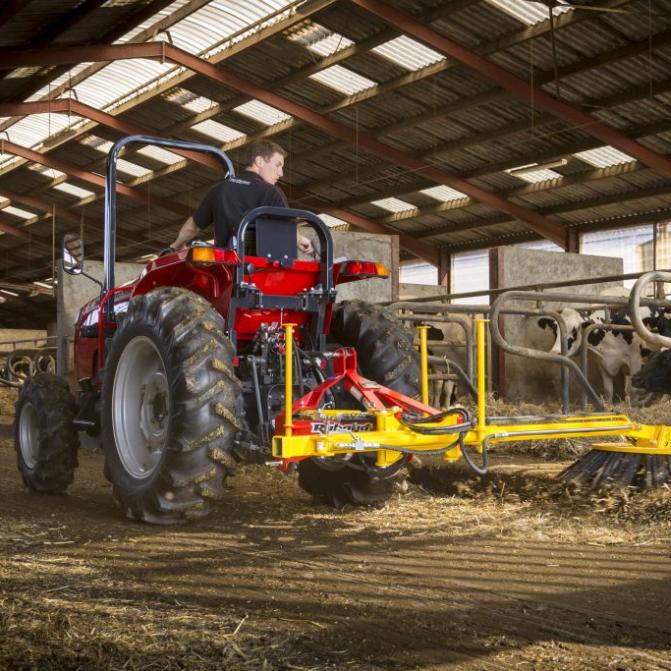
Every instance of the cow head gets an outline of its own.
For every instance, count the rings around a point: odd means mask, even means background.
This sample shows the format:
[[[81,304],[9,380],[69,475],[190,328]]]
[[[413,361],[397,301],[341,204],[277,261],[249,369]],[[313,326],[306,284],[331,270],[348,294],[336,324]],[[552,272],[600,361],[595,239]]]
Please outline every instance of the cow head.
[[[580,343],[582,339],[582,331],[583,327],[593,322],[589,320],[584,320],[578,311],[571,308],[566,308],[558,312],[563,319],[567,329],[567,343],[569,353],[575,346],[576,342]],[[556,354],[561,354],[561,344],[560,331],[555,320],[550,318],[542,318],[538,320],[538,326],[545,330],[551,329],[555,337],[555,341],[553,346],[550,351]]]
[[[666,393],[671,393],[671,350],[666,350],[652,355],[645,365],[633,376],[631,382],[635,388],[642,389],[649,392]]]

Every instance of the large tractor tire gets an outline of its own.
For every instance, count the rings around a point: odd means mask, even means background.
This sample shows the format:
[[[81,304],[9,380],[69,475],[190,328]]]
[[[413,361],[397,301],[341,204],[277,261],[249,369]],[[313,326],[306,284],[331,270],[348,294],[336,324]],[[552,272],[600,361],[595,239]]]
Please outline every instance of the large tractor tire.
[[[79,444],[78,433],[73,423],[77,410],[76,403],[65,380],[52,374],[39,373],[26,380],[19,394],[16,404],[14,426],[15,444],[18,468],[27,487],[36,492],[60,493],[64,491],[73,482]]]
[[[409,396],[417,397],[420,391],[420,363],[417,351],[413,344],[413,333],[380,307],[362,301],[352,300],[338,304],[334,309],[331,324],[331,339],[338,344],[354,348],[357,352],[359,370],[363,376]],[[387,469],[376,469],[370,456],[355,455],[347,460],[336,458],[315,458],[301,461],[298,466],[299,485],[317,501],[340,509],[347,505],[379,505],[405,487],[405,457]]]
[[[181,288],[164,287],[131,299],[128,310],[113,339],[106,364],[102,394],[102,432],[105,455],[105,475],[112,482],[114,497],[130,519],[158,524],[174,524],[208,514],[211,501],[222,498],[224,479],[233,471],[235,463],[231,454],[235,433],[241,427],[234,411],[241,386],[233,371],[233,347],[224,333],[224,320],[205,299]]]

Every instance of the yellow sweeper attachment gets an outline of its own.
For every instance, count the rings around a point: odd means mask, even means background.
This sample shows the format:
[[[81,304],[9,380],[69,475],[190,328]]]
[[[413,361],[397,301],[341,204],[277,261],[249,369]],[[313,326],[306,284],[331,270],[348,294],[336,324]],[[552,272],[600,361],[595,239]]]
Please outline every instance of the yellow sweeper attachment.
[[[285,464],[311,457],[329,458],[350,454],[375,453],[375,467],[386,468],[405,461],[408,455],[441,455],[445,461],[454,461],[463,458],[474,471],[483,476],[487,472],[489,447],[496,443],[531,441],[562,438],[618,438],[619,442],[594,444],[591,451],[563,472],[559,477],[592,487],[607,483],[653,486],[670,481],[671,449],[671,427],[640,424],[621,414],[598,413],[541,417],[509,417],[488,419],[486,409],[486,386],[485,332],[487,320],[479,319],[477,325],[477,409],[474,417],[465,409],[458,407],[440,411],[428,406],[428,361],[426,327],[420,327],[420,346],[422,403],[360,377],[356,371],[356,353],[344,348],[334,356],[335,376],[296,401],[292,401],[291,358],[293,325],[286,325],[286,364],[285,411],[276,420],[276,434],[273,439],[273,455]],[[320,409],[323,392],[338,383],[361,403],[364,410]]]

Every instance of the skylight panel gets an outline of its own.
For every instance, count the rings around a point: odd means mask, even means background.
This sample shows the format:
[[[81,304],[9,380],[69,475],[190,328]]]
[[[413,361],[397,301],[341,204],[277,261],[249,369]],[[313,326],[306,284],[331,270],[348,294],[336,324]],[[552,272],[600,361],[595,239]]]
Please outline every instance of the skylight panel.
[[[183,88],[178,88],[164,96],[165,100],[172,102],[196,113],[201,113],[217,105],[215,101]]]
[[[317,216],[330,228],[335,227],[344,226],[348,225],[348,222],[338,218],[326,213],[322,213]]]
[[[181,156],[157,146],[147,146],[137,150],[138,153],[163,163],[170,165],[184,160]]]
[[[376,47],[372,51],[380,55],[409,70],[414,71],[445,59],[444,56],[438,52],[404,35],[402,35],[390,41]]]
[[[416,209],[416,206],[394,197],[391,197],[373,201],[372,204],[393,213],[403,212]]]
[[[530,26],[541,22],[549,18],[548,7],[541,2],[531,2],[528,0],[485,0],[511,16]],[[566,6],[553,6],[553,13],[555,16],[568,11],[572,7]]]
[[[332,33],[332,34],[308,46],[309,49],[315,53],[324,57],[329,56],[353,45],[353,41],[338,33]]]
[[[536,183],[562,177],[562,175],[550,169],[544,168],[536,170],[531,170],[521,173],[512,175],[530,183]]]
[[[9,205],[4,207],[3,207],[1,211],[15,216],[24,220],[31,219],[37,215],[35,214],[14,206]]]
[[[209,119],[191,126],[191,130],[194,130],[217,140],[223,143],[235,140],[244,137],[245,134],[230,127],[213,120]]]
[[[617,149],[611,146],[607,145],[602,147],[577,153],[573,156],[598,168],[605,168],[630,162],[636,159]]]
[[[135,177],[141,177],[151,173],[151,170],[122,158],[118,158],[116,162],[117,168],[120,171]],[[110,149],[113,145],[113,143],[93,135],[88,135],[81,143],[91,147],[107,155]]]
[[[325,27],[315,22],[307,21],[294,31],[288,35],[288,39],[298,43],[321,56],[326,57],[338,52],[353,45],[355,43],[348,38]]]
[[[291,116],[269,105],[257,100],[252,100],[233,109],[234,111],[253,119],[267,126],[271,126],[287,120],[291,118]]]
[[[65,182],[60,183],[52,187],[58,190],[80,198],[83,198],[94,195],[94,192],[72,184]]]
[[[439,201],[446,202],[458,200],[468,197],[467,194],[447,186],[443,185],[436,186],[421,190],[420,193],[424,194]]]
[[[314,79],[334,89],[347,95],[351,95],[370,88],[377,85],[377,83],[348,69],[339,65],[335,65],[310,75],[310,78]]]
[[[51,179],[56,179],[64,176],[66,174],[56,169],[39,164],[33,164],[28,167],[29,169],[44,175]]]
[[[35,148],[48,137],[56,134],[72,126],[75,121],[80,121],[81,117],[75,115],[72,119],[66,114],[54,114],[40,113],[26,116],[7,128],[5,131],[9,140],[24,147]]]

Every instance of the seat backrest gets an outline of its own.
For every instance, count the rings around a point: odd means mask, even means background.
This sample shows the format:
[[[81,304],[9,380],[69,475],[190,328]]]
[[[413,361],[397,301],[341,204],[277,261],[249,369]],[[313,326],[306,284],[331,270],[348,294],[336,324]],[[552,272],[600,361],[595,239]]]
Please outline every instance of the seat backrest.
[[[255,220],[256,236],[256,255],[266,258],[270,261],[278,261],[283,265],[291,265],[297,257],[297,224],[295,220],[278,218],[260,217]]]

